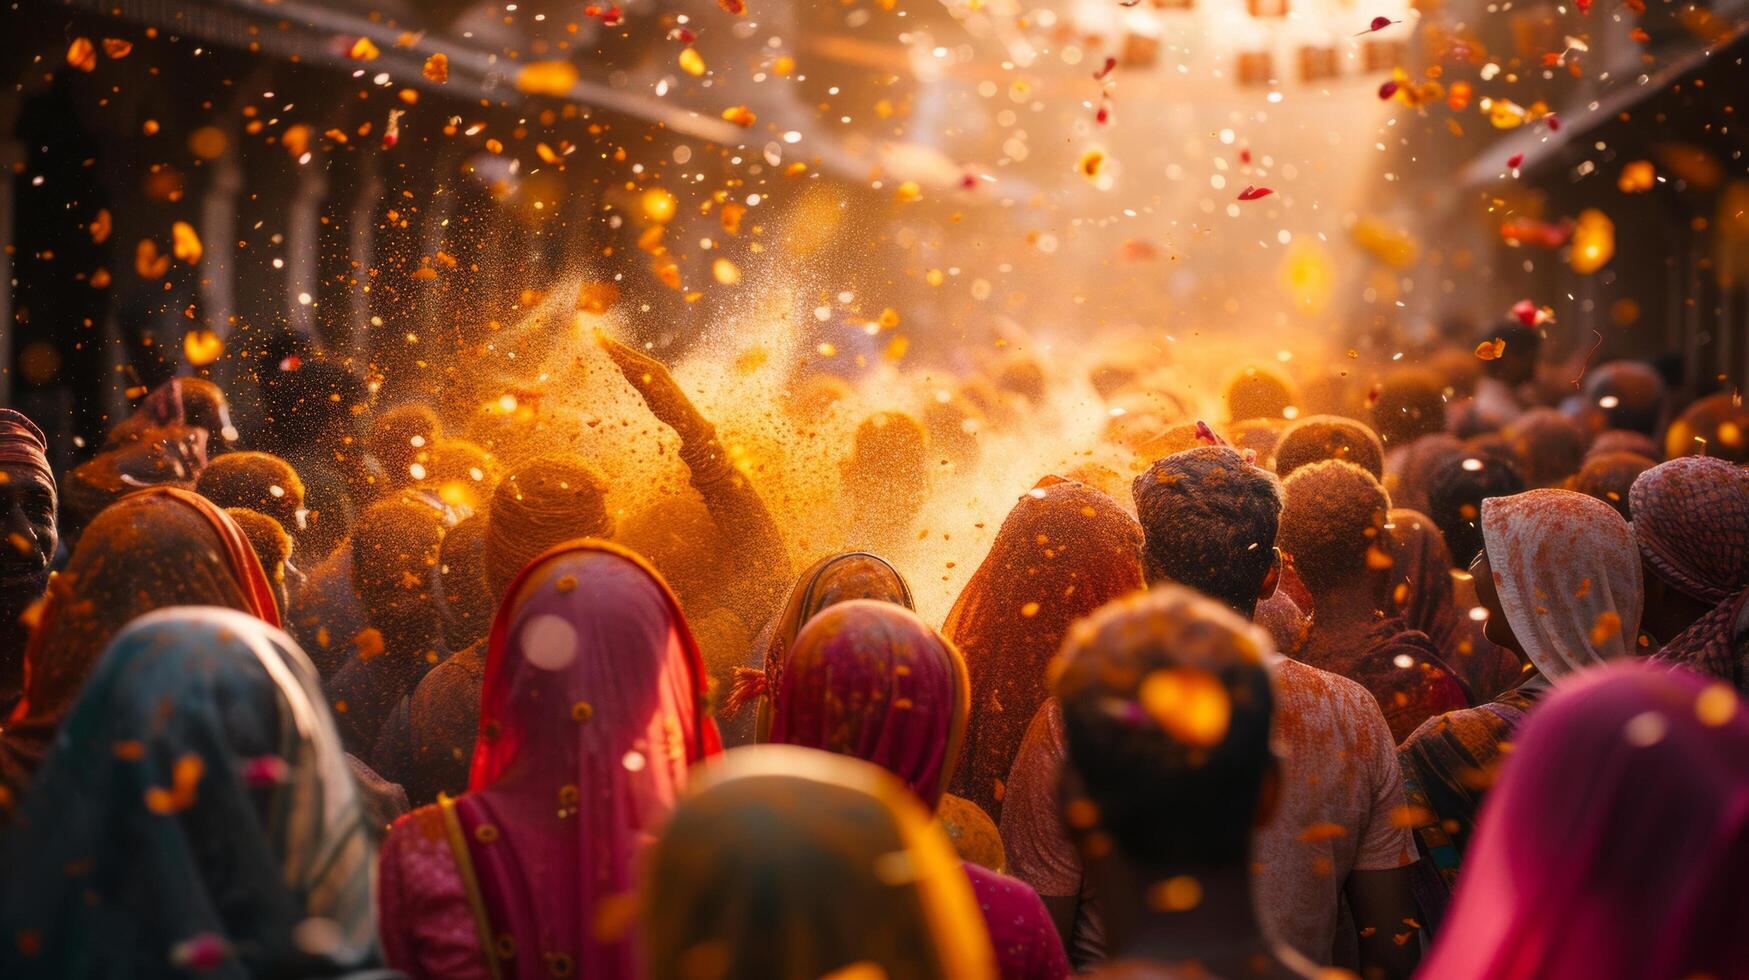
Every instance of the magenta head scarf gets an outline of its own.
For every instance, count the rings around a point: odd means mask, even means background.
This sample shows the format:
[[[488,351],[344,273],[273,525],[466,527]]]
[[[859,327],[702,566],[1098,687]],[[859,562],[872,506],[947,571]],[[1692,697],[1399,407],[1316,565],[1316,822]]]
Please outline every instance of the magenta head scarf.
[[[1641,663],[1625,662],[1587,670],[1549,697],[1529,718],[1480,812],[1478,837],[1466,854],[1451,909],[1422,975],[1480,980],[1670,980],[1693,976],[1740,977],[1749,961],[1749,711],[1729,687],[1684,671],[1665,672]]]
[[[1551,681],[1593,664],[1636,653],[1644,596],[1641,566],[1632,528],[1608,503],[1570,490],[1540,489],[1505,497],[1488,498],[1482,502],[1481,525],[1490,568],[1508,622],[1530,660]]]
[[[56,491],[56,485],[47,456],[48,448],[44,434],[28,417],[12,409],[0,408],[0,465],[23,467],[53,495]]]
[[[706,676],[697,647],[674,596],[657,573],[633,553],[604,542],[584,540],[557,546],[528,565],[511,585],[493,623],[483,677],[481,718],[468,791],[454,806],[478,888],[474,902],[484,950],[504,977],[576,976],[611,980],[636,976],[634,936],[617,909],[629,908],[636,883],[634,860],[678,798],[692,764],[720,751],[720,739],[704,705]]]
[[[939,802],[959,754],[970,705],[966,669],[957,651],[911,611],[890,603],[861,599],[835,604],[812,618],[789,648],[775,700],[770,741],[825,750],[873,762],[900,777],[932,810]]]
[[[1736,679],[1730,637],[1737,615],[1749,598],[1749,471],[1714,457],[1682,457],[1656,466],[1637,477],[1629,493],[1634,530],[1643,560],[1661,580],[1691,597],[1715,607],[1679,635],[1668,640],[1657,657],[1682,662],[1719,678]]]

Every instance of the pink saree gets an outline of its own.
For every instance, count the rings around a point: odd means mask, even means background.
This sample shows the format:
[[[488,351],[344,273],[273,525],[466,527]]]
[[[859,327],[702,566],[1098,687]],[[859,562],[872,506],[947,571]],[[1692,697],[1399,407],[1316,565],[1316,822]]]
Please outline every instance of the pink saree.
[[[414,977],[440,976],[633,978],[637,973],[632,917],[636,856],[678,798],[691,765],[721,750],[716,728],[702,708],[706,679],[698,649],[673,595],[655,571],[633,553],[601,541],[576,541],[553,549],[527,566],[509,589],[491,630],[483,682],[480,732],[475,746],[468,794],[410,814],[395,825],[383,850],[378,913],[390,964]],[[474,935],[461,935],[464,910]]]
[[[932,811],[938,807],[960,754],[970,704],[966,668],[957,651],[911,611],[887,602],[859,599],[836,604],[815,615],[787,648],[773,705],[770,741],[821,749],[873,762],[899,777]],[[964,868],[988,928],[1002,977],[1008,980],[1040,980],[1066,977],[1070,969],[1060,941],[1038,894],[1021,882],[965,861]]]

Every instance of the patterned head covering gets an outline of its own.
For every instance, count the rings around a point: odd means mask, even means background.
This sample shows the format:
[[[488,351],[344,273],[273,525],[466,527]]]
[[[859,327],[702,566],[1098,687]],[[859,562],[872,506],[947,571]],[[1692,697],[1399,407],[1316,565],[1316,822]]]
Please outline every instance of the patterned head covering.
[[[957,763],[970,705],[965,666],[957,651],[911,611],[887,602],[858,599],[836,604],[813,618],[790,647],[781,684],[775,695],[771,741],[822,749],[874,762],[901,778],[931,809],[936,806]]]
[[[9,882],[0,905],[0,973],[8,977],[327,976],[368,965],[376,953],[370,893],[373,855],[356,789],[314,669],[297,645],[279,630],[239,610],[183,606],[142,616],[116,636],[79,696],[35,785],[8,832],[3,858]]]
[[[727,714],[736,714],[746,705],[764,697],[757,726],[758,739],[764,741],[770,730],[770,698],[776,694],[787,657],[788,648],[811,619],[832,605],[855,599],[879,600],[914,610],[913,594],[903,575],[886,560],[869,552],[849,552],[821,558],[804,573],[792,590],[783,608],[769,628],[771,635],[765,651],[763,668],[738,668],[724,708]]]
[[[81,539],[64,571],[51,580],[48,596],[24,653],[24,694],[0,736],[0,804],[16,799],[37,769],[63,719],[106,646],[127,623],[146,612],[177,605],[223,606],[246,612],[277,628],[280,622],[274,593],[246,536],[226,513],[200,496],[178,488],[157,487],[134,493],[102,512]],[[6,806],[0,805],[0,823],[5,820]]]
[[[1749,599],[1749,471],[1713,457],[1684,457],[1661,464],[1639,475],[1628,494],[1634,517],[1633,527],[1642,557],[1655,574],[1678,591],[1715,607],[1681,634],[1668,640],[1657,656],[1661,659],[1683,662],[1718,677],[1735,680],[1737,671],[1731,651],[1731,631],[1738,612]]]
[[[1047,668],[1072,623],[1110,600],[1142,588],[1141,527],[1107,495],[1081,485],[1050,477],[1021,498],[1003,523],[987,555],[952,607],[941,632],[964,654],[971,677],[972,704],[964,759],[949,791],[971,800],[998,820],[1004,782],[1032,716],[1048,695]]]
[[[1552,681],[1588,666],[1635,653],[1644,597],[1641,566],[1632,528],[1609,504],[1571,490],[1542,489],[1483,501],[1481,522],[1486,552],[1504,613],[1530,661]]]
[[[21,468],[53,495],[56,491],[56,484],[47,458],[48,446],[42,431],[27,417],[13,409],[0,408],[0,465]]]

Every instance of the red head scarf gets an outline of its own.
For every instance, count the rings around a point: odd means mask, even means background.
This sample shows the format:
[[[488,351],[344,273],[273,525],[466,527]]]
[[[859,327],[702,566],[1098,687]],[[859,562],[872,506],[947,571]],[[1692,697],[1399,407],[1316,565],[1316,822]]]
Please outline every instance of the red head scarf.
[[[51,581],[48,597],[25,650],[23,696],[0,738],[0,778],[15,794],[33,775],[60,724],[105,648],[120,629],[141,614],[170,606],[219,606],[246,612],[277,628],[280,620],[272,588],[245,535],[225,512],[201,496],[178,488],[154,487],[130,494],[101,512],[86,530],[65,569]]]
[[[706,676],[699,651],[675,597],[657,572],[635,554],[604,541],[580,540],[558,546],[531,562],[512,582],[493,622],[483,678],[481,715],[468,792],[453,804],[477,885],[476,915],[485,933],[485,955],[496,957],[500,976],[547,978],[567,967],[580,977],[609,979],[635,976],[635,943],[629,933],[603,934],[597,924],[636,889],[635,855],[677,801],[691,765],[721,751],[720,738],[704,704]]]
[[[1142,588],[1140,524],[1107,495],[1080,484],[1049,478],[1023,496],[1004,522],[986,558],[968,582],[948,617],[942,633],[964,653],[971,681],[972,703],[964,760],[949,791],[974,801],[994,819],[999,819],[1001,789],[1028,724],[1048,694],[1047,668],[1072,623],[1110,600]]]
[[[938,803],[959,756],[970,706],[965,667],[957,652],[911,611],[887,602],[857,598],[831,606],[813,618],[790,646],[774,704],[770,741],[821,749],[874,762],[901,778],[932,810]]]

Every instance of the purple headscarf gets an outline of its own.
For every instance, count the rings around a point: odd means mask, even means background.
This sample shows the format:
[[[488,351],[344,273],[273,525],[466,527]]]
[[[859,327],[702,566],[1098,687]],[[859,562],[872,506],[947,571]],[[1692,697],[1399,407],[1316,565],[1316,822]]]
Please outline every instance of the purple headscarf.
[[[771,741],[821,749],[874,762],[903,779],[931,810],[938,804],[959,755],[970,705],[965,665],[955,650],[912,612],[894,604],[858,598],[835,605],[814,616],[789,649],[774,703]]]
[[[1684,671],[1666,672],[1629,660],[1585,670],[1548,697],[1523,726],[1500,780],[1481,807],[1479,836],[1466,855],[1451,909],[1421,976],[1491,980],[1670,980],[1692,976],[1741,976],[1749,958],[1749,711],[1728,687]]]

